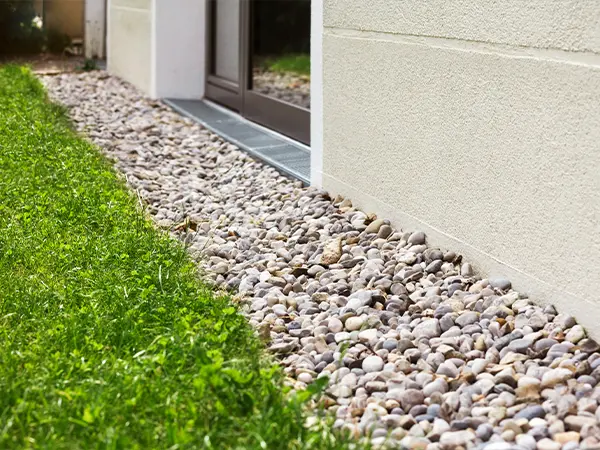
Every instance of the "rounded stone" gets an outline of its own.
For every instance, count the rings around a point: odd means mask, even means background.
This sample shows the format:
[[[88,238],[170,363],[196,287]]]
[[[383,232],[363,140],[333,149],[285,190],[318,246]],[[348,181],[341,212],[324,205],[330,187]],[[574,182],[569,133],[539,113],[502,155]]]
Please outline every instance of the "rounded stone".
[[[542,418],[546,416],[546,412],[542,406],[537,405],[533,405],[525,408],[518,412],[514,417],[515,419],[519,419],[523,418],[529,420],[536,418]]]
[[[543,438],[537,442],[537,450],[561,450],[561,444],[558,443],[548,438]]]
[[[408,243],[412,245],[418,245],[425,244],[426,240],[426,237],[424,232],[420,231],[415,231],[417,232],[412,233],[408,239]]]
[[[516,436],[516,442],[517,444],[525,449],[530,450],[536,450],[537,446],[537,442],[533,436],[525,434],[520,434]]]
[[[360,329],[364,323],[364,319],[361,317],[354,316],[349,318],[345,320],[345,326],[346,330],[351,331],[361,330]]]
[[[495,288],[505,291],[511,288],[511,282],[507,278],[501,277],[497,277],[493,278],[490,278],[489,281],[490,285]]]
[[[384,366],[384,362],[382,358],[376,355],[372,355],[364,359],[362,363],[362,368],[366,373],[377,372],[381,371]]]
[[[328,325],[329,330],[333,333],[337,333],[342,331],[343,330],[343,326],[342,322],[338,319],[334,317],[329,320]]]

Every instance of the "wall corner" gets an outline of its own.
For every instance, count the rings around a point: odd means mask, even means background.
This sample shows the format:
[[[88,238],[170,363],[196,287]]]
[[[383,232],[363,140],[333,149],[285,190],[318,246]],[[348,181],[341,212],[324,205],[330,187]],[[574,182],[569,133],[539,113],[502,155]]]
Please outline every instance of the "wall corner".
[[[311,5],[311,119],[310,123],[311,131],[310,135],[311,149],[311,186],[322,187],[323,155],[323,4],[323,0],[312,0]]]

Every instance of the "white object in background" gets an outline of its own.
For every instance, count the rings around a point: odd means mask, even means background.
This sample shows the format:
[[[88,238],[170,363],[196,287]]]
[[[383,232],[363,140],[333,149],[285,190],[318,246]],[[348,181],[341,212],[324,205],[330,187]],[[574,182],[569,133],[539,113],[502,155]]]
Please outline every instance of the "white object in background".
[[[105,43],[106,32],[105,28],[106,18],[106,0],[85,0],[85,37],[84,41],[85,53],[85,58],[96,59],[104,59]]]

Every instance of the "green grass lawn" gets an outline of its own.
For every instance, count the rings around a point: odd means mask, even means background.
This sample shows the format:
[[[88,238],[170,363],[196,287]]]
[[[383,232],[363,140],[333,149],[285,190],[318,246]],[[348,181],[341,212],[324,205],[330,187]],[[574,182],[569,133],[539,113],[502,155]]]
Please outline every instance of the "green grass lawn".
[[[180,245],[153,227],[140,211],[138,202],[93,145],[74,134],[62,109],[48,102],[42,86],[27,69],[11,66],[0,68],[0,448],[92,449],[210,448],[269,449],[347,448],[350,444],[339,441],[326,428],[306,430],[300,397],[291,400],[285,394],[280,370],[264,361],[261,347],[248,325],[227,298],[217,297],[198,279],[195,268]]]
[[[299,75],[310,75],[310,54],[289,54],[273,59],[267,59],[265,63],[268,70],[281,73],[291,73]]]

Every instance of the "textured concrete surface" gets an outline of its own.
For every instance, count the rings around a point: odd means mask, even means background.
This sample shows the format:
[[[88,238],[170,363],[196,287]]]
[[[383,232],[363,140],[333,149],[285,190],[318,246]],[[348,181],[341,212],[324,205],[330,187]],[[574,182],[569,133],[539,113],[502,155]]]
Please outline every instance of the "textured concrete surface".
[[[467,0],[392,0],[328,0],[324,5],[324,26],[400,34],[438,37],[521,46],[600,52],[600,9],[597,1],[545,0],[507,0],[503,1],[485,0],[474,2]]]
[[[150,0],[112,0],[110,4],[107,28],[108,35],[107,40],[107,67],[110,72],[133,84],[148,94],[151,89],[151,64],[152,60],[151,49],[151,35],[152,21]]]
[[[155,75],[151,95],[158,98],[200,99],[204,96],[205,80],[205,66],[206,30],[204,24],[206,20],[206,0],[170,0],[166,2],[155,2],[155,34],[154,67]]]
[[[600,71],[596,53],[547,52],[524,49],[521,45],[570,49],[596,48],[600,34],[593,15],[586,12],[587,2],[561,17],[562,8],[572,7],[572,2],[534,3],[522,10],[538,21],[507,36],[515,9],[507,7],[503,14],[477,26],[468,27],[486,8],[459,8],[463,2],[448,2],[460,11],[448,18],[443,7],[421,6],[407,12],[399,1],[395,9],[349,2],[332,1],[325,4],[324,60],[324,132],[323,187],[349,196],[363,207],[396,219],[397,225],[427,230],[433,245],[457,246],[485,272],[510,275],[516,287],[540,301],[553,303],[575,314],[596,335],[600,334],[600,185]],[[497,45],[429,37],[438,33],[469,40],[494,41]],[[428,36],[391,35],[380,31],[422,33]],[[563,20],[550,33],[552,18]],[[415,29],[403,28],[404,24],[420,25]],[[516,8],[525,2],[507,2]],[[516,47],[506,48],[503,39]]]
[[[205,53],[206,41],[206,0],[177,0],[161,1],[139,0],[112,0],[108,22],[108,70],[139,88],[151,97],[160,98],[201,99],[204,94],[206,57]]]

